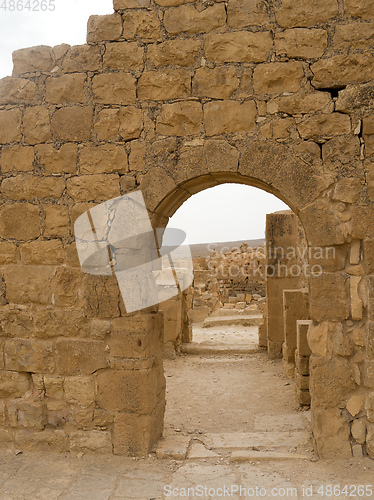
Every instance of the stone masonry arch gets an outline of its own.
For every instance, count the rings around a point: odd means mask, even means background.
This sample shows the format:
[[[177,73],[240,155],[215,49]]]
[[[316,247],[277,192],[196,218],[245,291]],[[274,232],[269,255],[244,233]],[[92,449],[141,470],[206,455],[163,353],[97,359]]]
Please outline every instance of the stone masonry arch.
[[[374,194],[374,58],[373,53],[374,13],[372,0],[285,0],[274,2],[235,0],[204,2],[184,0],[114,0],[114,14],[89,18],[86,44],[78,46],[36,47],[15,51],[13,75],[0,80],[0,350],[0,443],[21,448],[88,450],[133,455],[146,454],[161,434],[165,400],[161,345],[161,316],[156,307],[127,315],[114,276],[93,276],[82,273],[75,248],[73,225],[78,216],[99,203],[140,188],[155,226],[166,227],[168,217],[186,197],[212,184],[235,179],[267,190],[283,199],[301,219],[310,246],[334,247],[336,258],[323,263],[323,275],[309,281],[311,327],[307,336],[312,351],[310,381],[314,435],[320,456],[342,457],[364,452],[374,457],[374,308],[373,304]]]

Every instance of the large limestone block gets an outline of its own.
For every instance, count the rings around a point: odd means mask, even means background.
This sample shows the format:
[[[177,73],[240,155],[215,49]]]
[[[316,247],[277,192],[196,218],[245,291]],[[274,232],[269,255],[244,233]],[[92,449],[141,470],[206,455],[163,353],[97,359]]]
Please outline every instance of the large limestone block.
[[[28,171],[33,170],[34,154],[34,148],[30,146],[25,146],[17,145],[15,146],[6,146],[2,147],[0,159],[0,169],[3,173],[11,171]]]
[[[300,89],[301,81],[304,77],[304,73],[302,63],[298,61],[293,61],[291,62],[280,62],[264,64],[260,64],[255,68],[253,76],[254,86],[255,93],[260,95],[287,92],[296,92]]]
[[[328,359],[319,357],[312,355],[310,359],[310,391],[314,408],[320,407],[325,408],[332,408],[339,405],[343,399],[347,398],[350,393],[355,387],[354,377],[348,360],[341,358],[332,358]]]
[[[137,42],[117,42],[106,44],[103,59],[103,66],[112,69],[117,70],[140,69],[144,67],[144,48],[140,47]]]
[[[112,40],[117,40],[121,37],[122,33],[122,18],[120,14],[114,13],[115,14],[103,15],[93,15],[89,17],[87,25],[87,41],[88,43]]]
[[[92,374],[98,370],[106,368],[107,364],[105,346],[102,341],[63,339],[57,339],[55,346],[56,365],[59,373],[63,375],[85,375]]]
[[[70,107],[64,107],[57,110],[53,115],[51,121],[51,128],[53,136],[55,140],[70,141],[87,141],[90,139],[93,117],[93,108],[90,106],[84,107],[72,106]]]
[[[206,68],[200,68],[197,70],[193,79],[193,94],[202,97],[209,97],[217,99],[227,99],[239,88],[239,80],[235,68],[231,67],[227,68],[221,67],[212,69]]]
[[[100,47],[86,44],[84,45],[79,45],[71,47],[67,52],[63,60],[62,69],[65,73],[76,72],[98,71],[100,67],[101,61],[101,56]]]
[[[147,57],[150,63],[151,63],[158,67],[169,65],[192,66],[195,62],[197,56],[200,50],[200,41],[191,39],[183,40],[176,39],[157,44],[149,45],[147,52]]]
[[[3,241],[1,242],[0,243],[0,264],[7,264],[16,263],[18,259],[18,250],[16,245]]]
[[[374,4],[369,0],[345,0],[344,5],[344,10],[346,15],[350,15],[354,17],[359,17],[363,19],[374,19]]]
[[[289,96],[282,96],[269,102],[267,106],[267,111],[272,114],[283,112],[291,115],[300,113],[305,114],[314,113],[321,110],[328,111],[333,111],[333,105],[331,97],[327,92],[317,92],[307,93],[302,91]]]
[[[275,35],[275,47],[277,55],[285,55],[290,58],[315,59],[321,57],[327,47],[327,31],[322,29],[311,29],[297,28],[295,29],[289,29]]]
[[[340,321],[348,318],[350,313],[348,287],[347,279],[343,275],[336,273],[325,273],[320,276],[312,276],[310,280],[310,308],[311,318],[317,321]]]
[[[311,70],[314,75],[312,83],[315,88],[334,88],[355,83],[363,83],[374,79],[374,57],[368,53],[362,54],[340,55],[326,59],[322,59],[318,61],[311,66]]]
[[[68,376],[64,378],[63,384],[64,394],[67,402],[71,404],[75,404],[80,406],[87,407],[95,401],[95,380],[94,376],[74,376],[72,377]]]
[[[237,171],[239,159],[239,153],[237,149],[230,145],[228,141],[212,139],[208,139],[204,141],[204,153],[206,158],[208,170],[211,172],[218,171]]]
[[[65,102],[80,103],[84,103],[86,99],[85,84],[87,76],[84,74],[75,73],[77,74],[68,74],[56,77],[49,77],[46,81],[46,101],[55,104],[61,104]]]
[[[335,104],[336,110],[344,112],[349,113],[353,112],[357,110],[361,113],[366,114],[367,111],[372,111],[372,97],[374,85],[374,82],[369,82],[360,86],[354,85],[349,85],[338,93],[338,99]]]
[[[45,220],[44,227],[44,236],[51,237],[67,237],[69,234],[69,218],[68,207],[63,205],[44,205]]]
[[[92,175],[83,175],[79,177],[73,177],[67,180],[67,193],[76,201],[104,201],[108,199],[116,197],[120,195],[119,184],[119,178],[118,174],[96,174]]]
[[[17,74],[32,73],[37,71],[46,72],[50,72],[54,66],[54,54],[52,48],[48,46],[42,45],[16,50],[12,53],[13,65],[13,74]]]
[[[128,164],[126,151],[123,145],[113,145],[107,144],[98,146],[88,145],[80,148],[79,155],[80,174],[97,174],[117,172],[120,173],[124,173],[128,171]]]
[[[35,307],[33,314],[34,323],[33,326],[33,335],[38,338],[67,337],[80,337],[103,338],[96,334],[95,325],[89,323],[82,310],[74,310],[70,308],[57,308],[53,305],[45,307]]]
[[[40,219],[39,210],[37,206],[27,203],[16,203],[11,205],[3,204],[0,208],[0,237],[5,239],[28,240],[37,238],[40,234]]]
[[[228,25],[234,28],[242,28],[242,27],[255,25],[262,26],[270,21],[270,16],[266,9],[266,5],[262,2],[258,0],[229,0],[227,9],[228,19]]]
[[[4,398],[9,397],[15,398],[19,397],[23,397],[25,393],[29,390],[31,383],[31,378],[29,374],[23,373],[19,373],[15,371],[6,371],[0,370],[0,397]]]
[[[314,436],[316,440],[318,453],[321,458],[335,458],[338,456],[341,458],[351,458],[352,454],[349,439],[350,432],[348,422],[342,417],[339,409],[335,409],[326,410],[314,408],[312,412],[312,427]]]
[[[143,128],[143,122],[142,113],[141,109],[130,106],[120,108],[118,115],[119,121],[119,133],[123,140],[127,141],[133,139],[139,138]]]
[[[119,130],[119,126],[118,109],[105,109],[105,108],[98,112],[95,118],[94,128],[96,133],[97,140],[105,140],[109,141],[118,139]]]
[[[8,265],[4,271],[4,276],[6,284],[6,289],[8,302],[12,303],[21,304],[33,303],[40,304],[51,304],[53,291],[52,288],[55,270],[52,266]]]
[[[102,276],[86,275],[85,297],[87,304],[84,310],[87,317],[95,319],[106,319],[115,318],[120,316],[120,311],[119,307],[120,295],[119,287],[116,279],[114,275],[104,277]]]
[[[366,206],[357,206],[353,207],[352,212],[352,237],[358,239],[374,238],[374,207],[370,205]]]
[[[60,452],[64,452],[68,451],[68,438],[64,431],[55,429],[46,428],[43,430],[23,429],[17,430],[15,436],[15,446],[20,449],[26,449],[32,451],[46,452],[52,449]]]
[[[277,22],[284,28],[300,27],[307,26],[312,26],[318,23],[326,22],[338,15],[338,4],[337,0],[333,0],[326,2],[323,0],[301,0],[297,2],[293,0],[282,0],[282,3],[279,9],[275,12]]]
[[[265,62],[273,45],[273,40],[270,32],[262,32],[254,33],[245,31],[243,32],[237,32],[217,34],[211,34],[207,36],[205,44],[205,51],[207,60],[218,63],[233,62]]]
[[[26,108],[23,119],[23,130],[26,143],[32,144],[32,145],[45,142],[51,138],[50,116],[47,108],[40,106]]]
[[[27,79],[10,77],[5,77],[0,80],[0,104],[31,104],[35,103],[38,99],[37,95],[38,89],[37,85],[32,81]]]
[[[74,453],[81,452],[85,453],[87,452],[91,452],[107,454],[112,453],[112,443],[111,432],[108,430],[78,430],[80,431],[71,432],[69,435],[69,450]]]
[[[321,138],[328,139],[334,136],[348,134],[351,130],[351,122],[349,116],[341,113],[334,113],[328,114],[322,113],[307,118],[299,123],[297,127],[301,137],[305,140],[313,139],[316,140]]]
[[[112,73],[110,74],[104,74],[98,75],[93,78],[93,83],[92,87],[95,101],[104,104],[118,104],[122,105],[134,103],[136,98],[136,89],[134,77],[128,73]]]
[[[16,200],[26,200],[30,201],[34,198],[60,198],[65,188],[65,182],[62,178],[38,176],[33,176],[29,174],[21,174],[14,177],[11,177],[4,180],[1,186],[1,191],[4,197]]]
[[[257,111],[256,105],[254,101],[246,101],[242,103],[235,101],[225,100],[227,101],[221,101],[211,102],[204,105],[204,122],[207,135],[210,136],[226,133],[243,132],[249,132],[254,128]]]
[[[157,384],[157,375],[154,369],[148,370],[103,370],[97,374],[97,404],[102,408],[114,412],[121,412],[141,414],[146,414],[151,412],[157,406],[157,394],[156,390]]]
[[[311,325],[308,330],[307,335],[307,339],[308,345],[313,354],[325,358],[331,358],[337,355],[340,356],[350,356],[352,353],[352,346],[348,334],[344,331],[341,323],[333,322],[323,322],[317,325]]]
[[[158,71],[147,71],[142,74],[137,83],[137,95],[139,99],[146,100],[167,100],[188,97],[191,92],[191,77],[185,70],[170,70]]]
[[[23,339],[12,339],[5,342],[4,352],[6,369],[21,372],[46,373],[52,373],[54,370],[53,343],[46,341]]]
[[[21,131],[21,127],[22,115],[21,110],[17,109],[12,109],[8,110],[0,110],[0,144],[4,144],[12,142],[19,142],[22,136]]]
[[[161,113],[156,122],[156,129],[157,133],[165,135],[180,135],[180,136],[197,134],[201,131],[203,114],[201,104],[197,102],[187,101],[163,105]]]
[[[51,144],[41,144],[36,147],[36,155],[40,166],[43,167],[46,173],[72,173],[76,171],[77,167],[77,145],[73,143],[63,144],[58,150]]]
[[[22,264],[39,265],[54,265],[63,264],[65,259],[65,253],[61,241],[56,239],[57,240],[34,241],[23,244],[20,249],[21,257]]]
[[[159,38],[161,33],[160,21],[156,12],[143,9],[142,10],[126,11],[123,15],[123,35],[126,40],[131,40],[138,38],[147,43],[153,42]]]
[[[338,50],[346,50],[353,48],[364,50],[367,50],[374,45],[374,26],[371,24],[367,24],[360,22],[356,22],[346,25],[337,25],[335,28],[335,33],[333,41],[334,47]]]
[[[175,34],[184,32],[193,33],[202,33],[209,32],[218,27],[223,26],[226,22],[226,11],[223,3],[215,3],[215,4],[199,12],[194,6],[188,5],[184,5],[166,10],[164,17],[164,25],[167,31],[171,34]]]

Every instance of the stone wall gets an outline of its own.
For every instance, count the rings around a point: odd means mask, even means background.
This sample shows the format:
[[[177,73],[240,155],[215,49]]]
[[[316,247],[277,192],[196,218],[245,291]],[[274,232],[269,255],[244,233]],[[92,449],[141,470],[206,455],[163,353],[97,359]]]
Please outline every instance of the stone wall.
[[[310,387],[313,429],[320,455],[339,457],[365,452],[374,457],[373,245],[374,237],[374,63],[373,49],[374,11],[372,0],[280,0],[276,2],[233,0],[204,3],[182,0],[114,0],[114,14],[90,17],[86,44],[78,46],[37,47],[15,51],[13,76],[0,80],[0,145],[1,149],[0,254],[1,351],[0,361],[1,443],[21,448],[44,446],[60,449],[91,449],[130,454],[146,453],[163,429],[164,381],[158,346],[162,341],[162,323],[156,310],[126,315],[115,278],[85,275],[80,268],[74,244],[73,224],[77,217],[96,204],[138,188],[142,190],[154,227],[165,227],[170,216],[192,194],[223,182],[240,182],[264,189],[283,199],[300,218],[310,247],[335,247],[335,256],[322,262],[322,274],[310,280]],[[115,343],[119,328],[132,338],[124,347]]]

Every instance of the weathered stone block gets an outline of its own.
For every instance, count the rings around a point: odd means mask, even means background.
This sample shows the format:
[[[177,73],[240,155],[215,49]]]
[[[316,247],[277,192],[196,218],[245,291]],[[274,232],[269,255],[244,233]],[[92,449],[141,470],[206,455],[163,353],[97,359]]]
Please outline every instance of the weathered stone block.
[[[0,104],[32,104],[39,100],[37,95],[38,89],[37,85],[32,81],[27,79],[10,77],[6,77],[1,79],[0,80]]]
[[[372,55],[367,53],[362,54],[340,55],[326,59],[322,59],[318,61],[311,66],[311,70],[314,75],[312,83],[315,88],[334,88],[343,86],[349,84],[358,83],[362,83],[373,79],[374,75],[374,59]]]
[[[333,111],[331,96],[327,93],[321,92],[306,93],[302,91],[289,96],[283,96],[270,101],[267,106],[268,113],[273,114],[280,112],[283,112],[289,114],[294,114],[298,113],[307,114],[314,113],[321,110],[328,111]]]
[[[114,275],[112,276],[101,277],[90,275],[86,275],[86,285],[85,298],[87,302],[85,313],[89,318],[115,318],[120,316],[120,311],[119,307],[120,295],[118,283]]]
[[[113,440],[114,450],[114,454],[130,456],[147,456],[150,450],[152,445],[155,441],[152,440],[152,415],[141,415],[120,413],[115,416],[114,421]]]
[[[329,114],[318,114],[310,117],[299,123],[297,127],[301,137],[305,140],[311,139],[317,140],[321,138],[328,139],[334,136],[348,134],[351,130],[351,124],[350,117],[347,115],[339,113],[333,113]]]
[[[156,12],[143,9],[144,10],[126,11],[123,15],[123,35],[126,40],[138,38],[145,42],[152,42],[158,39],[161,33],[160,21]]]
[[[12,142],[16,142],[20,141],[22,136],[21,131],[22,112],[18,109],[11,109],[9,110],[0,110],[0,144],[4,144]]]
[[[64,452],[68,451],[68,438],[63,430],[59,430],[46,428],[42,431],[38,430],[22,429],[17,430],[15,436],[15,445],[20,449],[25,449],[33,451],[49,451],[53,449],[60,452]]]
[[[321,22],[326,22],[338,15],[338,2],[335,0],[327,3],[322,0],[302,0],[296,3],[292,0],[283,0],[280,8],[276,12],[276,19],[280,26],[284,28],[311,26]]]
[[[79,376],[77,377],[65,377],[64,379],[63,386],[66,400],[68,403],[86,407],[93,403],[95,400],[95,380],[93,376]]]
[[[51,138],[51,133],[49,112],[45,107],[39,106],[35,106],[26,108],[23,119],[23,127],[24,137],[26,142],[33,145],[40,143],[45,142]]]
[[[50,72],[54,66],[54,56],[52,48],[48,46],[42,45],[16,50],[12,53],[13,67],[13,74],[17,74],[32,73],[37,71],[46,72]]]
[[[55,346],[56,358],[56,363],[60,374],[65,375],[86,375],[91,374],[107,366],[107,363],[104,343],[100,341],[68,339],[58,339]]]
[[[118,114],[119,122],[119,133],[121,136],[124,141],[139,138],[143,128],[142,110],[138,108],[131,106],[126,107],[121,107]]]
[[[56,77],[49,77],[46,81],[46,101],[55,104],[61,104],[66,102],[79,103],[84,103],[86,99],[85,82],[86,84],[87,75],[83,73],[76,73],[72,74],[68,74]]]
[[[155,369],[149,370],[105,370],[100,372],[97,376],[97,404],[102,408],[110,411],[143,414],[150,413],[157,406],[157,394],[156,390],[157,384],[157,377]]]
[[[300,357],[310,357],[311,351],[308,343],[307,334],[309,329],[312,323],[311,320],[297,320],[296,324],[297,330],[297,352]]]
[[[318,453],[321,458],[332,458],[338,456],[342,458],[351,458],[352,454],[349,439],[350,431],[348,423],[341,415],[340,410],[336,409],[325,410],[317,408],[314,408],[312,412],[312,429],[316,440]]]
[[[116,42],[106,44],[105,53],[103,57],[103,65],[108,68],[117,70],[140,69],[144,67],[144,48],[140,47],[137,42]]]
[[[77,144],[64,144],[58,149],[51,144],[41,144],[36,147],[36,153],[40,166],[42,166],[47,173],[72,173],[76,171],[77,167]]]
[[[239,153],[236,148],[230,145],[227,141],[221,140],[212,139],[208,139],[204,141],[204,154],[206,158],[207,167],[210,172],[228,170],[233,171],[237,171],[239,158]]]
[[[363,135],[365,143],[365,151],[367,156],[370,156],[373,152],[374,154],[374,114],[371,114],[363,119]]]
[[[30,171],[33,169],[34,153],[34,148],[30,146],[21,146],[4,146],[1,151],[0,162],[0,168],[1,172],[18,171]]]
[[[246,101],[242,103],[235,101],[223,101],[211,102],[204,105],[204,120],[206,132],[208,136],[216,135],[225,133],[244,132],[249,132],[254,128],[257,111],[256,105],[254,101]]]
[[[65,182],[62,178],[39,176],[35,176],[28,174],[21,174],[14,177],[9,177],[2,182],[1,191],[4,197],[15,200],[25,200],[30,201],[35,198],[60,198],[65,188]]]
[[[51,128],[53,136],[55,140],[70,141],[89,141],[92,126],[93,116],[93,108],[90,106],[84,107],[72,106],[70,107],[64,107],[57,110],[53,115],[51,121]]]
[[[374,458],[374,425],[370,424],[367,427],[366,447],[368,455],[372,458]]]
[[[6,264],[16,263],[18,260],[18,250],[16,245],[4,241],[0,241],[0,263],[1,265]]]
[[[80,174],[98,174],[115,172],[124,173],[128,171],[128,164],[126,151],[124,147],[120,145],[110,145],[106,144],[104,145],[94,146],[90,145],[84,146],[79,150],[79,158]]]
[[[219,67],[214,69],[204,68],[200,68],[197,70],[193,79],[193,94],[202,97],[209,97],[217,99],[227,99],[239,88],[239,80],[237,76],[235,68],[232,67],[226,68]]]
[[[350,313],[347,282],[346,278],[342,275],[335,273],[323,273],[320,277],[312,276],[310,282],[310,311],[312,319],[319,321],[340,321],[348,318]]]
[[[200,49],[200,41],[191,39],[185,40],[180,40],[176,39],[157,44],[149,45],[147,52],[147,57],[150,63],[151,63],[158,67],[169,65],[191,66],[194,64]]]
[[[37,238],[40,234],[40,219],[38,206],[27,203],[15,203],[11,205],[3,204],[0,208],[0,237],[5,239],[28,240]]]
[[[226,11],[223,3],[215,3],[215,4],[199,12],[194,6],[186,5],[166,10],[164,16],[164,25],[167,31],[171,34],[175,34],[184,32],[191,33],[202,33],[209,32],[218,27],[223,26],[226,22]]]
[[[143,171],[145,168],[144,158],[145,154],[145,146],[143,141],[131,141],[131,151],[129,157],[129,167],[130,171]]]
[[[374,5],[368,0],[345,0],[344,6],[344,10],[346,15],[350,15],[354,17],[359,17],[363,19],[374,19]]]
[[[120,195],[119,184],[119,178],[118,174],[96,174],[94,175],[85,175],[71,178],[67,180],[67,194],[77,201],[104,201],[108,199],[116,197]]]
[[[171,104],[166,104],[162,106],[161,115],[157,118],[156,129],[159,134],[168,135],[180,135],[180,136],[197,134],[201,131],[203,114],[201,104],[197,102],[178,102]]]
[[[65,73],[76,72],[80,73],[90,71],[98,71],[100,67],[101,61],[101,56],[100,47],[86,44],[84,45],[79,45],[71,47],[67,52],[63,60],[62,69]]]
[[[266,61],[269,53],[273,45],[273,40],[269,32],[260,32],[256,33],[248,32],[232,32],[234,33],[211,34],[207,36],[205,44],[205,50],[206,56],[209,61],[213,61],[217,63],[236,62],[262,62]]]
[[[256,25],[260,26],[267,25],[265,24],[271,21],[265,5],[261,1],[255,0],[229,0],[227,10],[228,18],[228,25],[234,28],[239,28]]]
[[[9,265],[4,270],[4,274],[6,285],[7,298],[9,302],[21,304],[30,302],[40,304],[50,304],[52,297],[51,285],[53,281],[54,273],[54,268],[47,266],[35,266]]]
[[[275,47],[277,55],[285,55],[290,58],[314,59],[322,56],[327,46],[327,31],[322,29],[312,29],[296,28],[294,29],[289,29],[275,35]]]
[[[95,122],[94,127],[96,134],[98,140],[105,140],[109,141],[118,139],[119,130],[119,126],[118,109],[103,109],[97,114]]]
[[[86,430],[82,431],[71,432],[69,435],[69,448],[71,452],[82,452],[86,453],[89,452],[102,453],[106,454],[108,453],[112,453],[112,442],[111,435],[110,431],[98,430]]]
[[[157,71],[148,71],[143,73],[139,79],[137,85],[137,97],[144,100],[167,100],[188,97],[191,92],[191,77],[185,70],[174,70]]]
[[[333,41],[334,47],[338,50],[348,50],[351,48],[355,48],[363,50],[367,50],[374,45],[374,25],[358,22],[347,24],[348,25],[337,25],[335,28],[335,33]]]
[[[112,40],[117,40],[121,37],[122,33],[122,18],[120,14],[114,13],[115,14],[103,15],[93,15],[89,17],[87,25],[87,41],[88,43]]]
[[[287,92],[297,92],[300,88],[302,78],[303,79],[304,75],[302,63],[297,61],[293,61],[291,62],[282,62],[263,64],[257,66],[254,71],[253,78],[253,82],[255,93],[260,95]]]
[[[64,263],[65,257],[65,253],[62,244],[60,240],[49,240],[45,241],[35,241],[23,244],[20,248],[21,252],[21,260],[23,264],[40,265],[55,265]]]
[[[128,73],[112,73],[110,74],[102,74],[98,75],[93,78],[93,85],[94,101],[105,104],[130,104],[136,101],[136,89],[134,77]]]
[[[135,8],[145,8],[150,6],[150,0],[113,0],[113,4],[114,8],[115,11],[120,10]]]
[[[45,216],[44,237],[67,237],[69,234],[69,220],[68,207],[63,205],[43,205]]]
[[[0,373],[0,397],[4,398],[11,397],[15,398],[19,397],[23,397],[26,392],[30,389],[31,383],[31,375],[24,373],[20,373],[13,371],[5,371],[1,370]]]
[[[374,207],[370,206],[357,206],[353,207],[352,212],[352,237],[358,239],[374,238]]]
[[[7,341],[6,339],[4,351],[6,369],[22,372],[45,373],[52,373],[54,370],[53,346],[51,342],[25,339],[12,339]]]
[[[82,310],[76,310],[69,308],[58,308],[50,306],[51,307],[41,307],[35,308],[32,315],[34,320],[33,327],[33,336],[40,338],[65,337],[86,337],[91,336],[89,323]]]
[[[43,375],[43,383],[45,391],[46,398],[57,399],[63,399],[64,395],[63,386],[64,378],[58,375],[57,376],[49,375]]]

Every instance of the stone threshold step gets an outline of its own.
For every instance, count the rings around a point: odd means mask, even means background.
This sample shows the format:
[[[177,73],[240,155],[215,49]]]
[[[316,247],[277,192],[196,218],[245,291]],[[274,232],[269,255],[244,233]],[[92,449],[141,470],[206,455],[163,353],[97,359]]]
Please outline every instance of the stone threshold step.
[[[311,437],[310,433],[306,431],[298,431],[288,432],[275,431],[271,432],[236,433],[207,434],[201,439],[209,449],[235,449],[240,450],[257,449],[262,448],[257,451],[265,451],[263,448],[273,448],[271,451],[276,451],[274,448],[279,448],[277,449],[286,447],[291,448],[299,446],[306,445]]]
[[[249,461],[253,462],[268,461],[276,461],[299,460],[309,460],[313,457],[311,456],[295,453],[283,453],[271,451],[239,450],[241,451],[233,451],[230,456],[229,459],[230,462],[242,462]]]
[[[226,316],[222,317],[209,317],[204,320],[203,324],[203,328],[207,328],[211,327],[233,325],[250,326],[254,326],[259,325],[263,318],[262,315],[257,314],[257,315]]]
[[[255,345],[251,346],[247,346],[231,344],[212,344],[196,343],[193,342],[189,343],[182,343],[180,346],[180,350],[182,353],[194,355],[214,355],[255,354],[263,351],[262,349]]]

